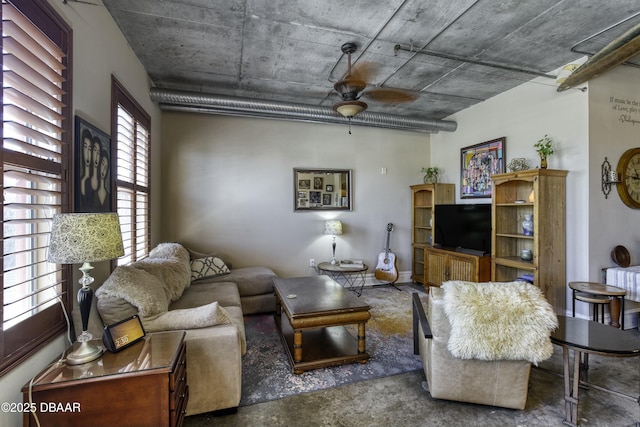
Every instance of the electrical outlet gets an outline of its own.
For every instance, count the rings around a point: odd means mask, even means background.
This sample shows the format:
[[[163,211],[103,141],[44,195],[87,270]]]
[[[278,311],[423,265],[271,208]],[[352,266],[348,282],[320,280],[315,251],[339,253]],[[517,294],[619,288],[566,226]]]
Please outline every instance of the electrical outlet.
[[[315,267],[315,259],[311,258],[309,261],[309,266],[311,267]]]

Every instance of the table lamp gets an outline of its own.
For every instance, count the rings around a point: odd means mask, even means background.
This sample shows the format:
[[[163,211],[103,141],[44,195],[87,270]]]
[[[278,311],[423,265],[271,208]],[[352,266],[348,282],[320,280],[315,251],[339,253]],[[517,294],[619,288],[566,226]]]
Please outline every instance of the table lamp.
[[[335,258],[336,240],[336,235],[341,235],[343,230],[342,228],[342,224],[340,220],[327,220],[325,224],[325,230],[324,234],[328,234],[333,236],[333,240],[332,244],[333,254],[331,264],[334,265],[338,263]]]
[[[82,322],[82,332],[78,337],[79,347],[67,356],[67,365],[77,365],[87,363],[99,358],[102,354],[102,348],[94,345],[89,342],[93,337],[88,331],[88,322],[94,293],[90,285],[95,279],[88,274],[92,268],[90,262],[113,259],[124,255],[124,250],[119,220],[117,213],[70,213],[66,214],[55,214],[53,218],[47,262],[62,264],[71,264],[82,263],[80,270],[83,275],[79,281],[81,285],[77,296]]]

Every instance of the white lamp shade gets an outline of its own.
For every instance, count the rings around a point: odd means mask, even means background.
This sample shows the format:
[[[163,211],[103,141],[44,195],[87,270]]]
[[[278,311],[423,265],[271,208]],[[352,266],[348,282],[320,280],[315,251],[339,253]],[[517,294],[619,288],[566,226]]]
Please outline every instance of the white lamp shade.
[[[67,214],[57,214],[53,217],[48,256],[47,260],[52,263],[69,264],[99,261],[117,258],[124,255],[124,250],[119,220],[117,213],[69,213]]]
[[[343,116],[346,117],[352,117],[363,111],[367,108],[367,104],[361,101],[353,100],[347,100],[349,101],[344,101],[337,103],[333,106],[333,109]]]
[[[343,231],[342,226],[342,222],[339,220],[328,220],[325,224],[325,230],[324,234],[335,235],[341,235]]]

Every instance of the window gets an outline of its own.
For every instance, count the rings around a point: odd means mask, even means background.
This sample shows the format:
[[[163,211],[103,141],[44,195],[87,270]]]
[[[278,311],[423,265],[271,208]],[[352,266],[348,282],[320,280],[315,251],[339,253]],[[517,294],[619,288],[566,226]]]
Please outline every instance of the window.
[[[46,259],[52,214],[68,211],[69,184],[67,180],[70,133],[70,96],[71,74],[69,68],[71,30],[44,0],[2,0],[3,68],[2,106],[3,110],[1,162],[3,167],[1,181],[3,193],[2,227],[2,284],[0,320],[0,375],[5,373],[66,329],[66,324],[59,301],[61,297],[67,308],[71,306],[68,267],[48,263]]]
[[[112,78],[112,115],[113,119],[112,130],[112,135],[116,135],[116,145],[117,149],[116,164],[117,209],[120,219],[125,251],[125,255],[117,260],[119,265],[127,264],[145,257],[149,252],[150,238],[150,117],[135,101],[115,78]]]

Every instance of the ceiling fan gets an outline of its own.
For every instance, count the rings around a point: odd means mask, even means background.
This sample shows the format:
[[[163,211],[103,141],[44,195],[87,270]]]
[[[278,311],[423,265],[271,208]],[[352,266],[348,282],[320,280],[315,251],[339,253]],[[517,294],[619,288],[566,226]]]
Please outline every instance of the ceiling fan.
[[[342,45],[341,49],[343,53],[347,55],[348,63],[347,73],[345,77],[334,84],[334,90],[341,96],[342,100],[333,105],[333,109],[346,118],[350,118],[367,109],[368,105],[364,102],[360,100],[362,93],[367,86],[366,79],[367,75],[371,72],[371,67],[367,64],[360,64],[356,69],[352,69],[351,55],[357,50],[357,45],[353,42],[347,42]],[[407,102],[415,100],[415,95],[395,89],[385,88],[374,88],[367,91],[364,95],[376,101],[390,103]]]

